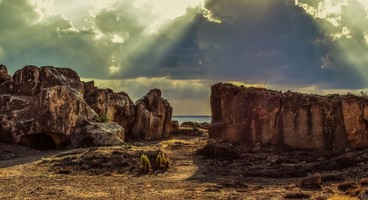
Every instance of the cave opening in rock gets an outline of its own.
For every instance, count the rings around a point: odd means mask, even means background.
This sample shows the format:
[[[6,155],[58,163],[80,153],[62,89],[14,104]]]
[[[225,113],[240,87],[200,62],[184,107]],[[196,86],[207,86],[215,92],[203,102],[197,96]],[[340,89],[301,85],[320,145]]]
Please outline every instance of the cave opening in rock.
[[[36,149],[45,150],[49,150],[65,148],[67,144],[65,136],[64,136],[60,134],[44,133],[39,133],[35,134],[27,135],[21,137],[21,142],[19,142],[23,145],[32,147]]]

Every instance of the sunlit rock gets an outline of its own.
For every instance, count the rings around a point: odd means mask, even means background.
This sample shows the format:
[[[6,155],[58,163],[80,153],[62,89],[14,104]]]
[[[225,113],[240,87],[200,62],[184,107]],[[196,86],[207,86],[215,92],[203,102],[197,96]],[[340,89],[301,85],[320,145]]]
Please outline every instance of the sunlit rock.
[[[213,86],[211,97],[212,123],[209,132],[210,137],[219,138],[250,145],[254,145],[258,143],[265,145],[270,144],[278,146],[300,149],[329,150],[342,150],[350,148],[364,147],[368,145],[368,123],[367,119],[368,113],[368,102],[366,98],[350,95],[343,96],[337,95],[322,96],[316,95],[310,95],[292,92],[288,92],[284,93],[260,88],[250,88],[219,83]]]

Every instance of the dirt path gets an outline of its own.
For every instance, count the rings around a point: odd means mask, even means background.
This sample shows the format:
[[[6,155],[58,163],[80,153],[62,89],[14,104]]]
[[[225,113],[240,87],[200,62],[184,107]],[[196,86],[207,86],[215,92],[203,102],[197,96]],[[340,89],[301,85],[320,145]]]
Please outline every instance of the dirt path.
[[[12,167],[13,166],[20,165],[33,162],[38,161],[44,158],[50,157],[62,151],[60,150],[51,150],[43,151],[30,148],[21,146],[12,145],[1,143],[0,144],[0,168]]]

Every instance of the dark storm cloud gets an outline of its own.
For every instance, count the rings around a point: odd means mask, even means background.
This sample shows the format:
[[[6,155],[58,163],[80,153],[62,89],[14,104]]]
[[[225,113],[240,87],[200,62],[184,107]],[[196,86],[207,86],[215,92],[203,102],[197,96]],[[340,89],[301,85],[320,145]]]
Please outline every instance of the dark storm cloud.
[[[292,84],[305,85],[316,84],[324,88],[362,88],[367,86],[365,79],[351,60],[346,59],[346,49],[338,46],[339,42],[350,44],[352,49],[358,49],[351,44],[355,41],[364,39],[364,35],[353,28],[360,25],[367,22],[364,10],[355,9],[358,5],[347,7],[344,14],[349,15],[356,11],[355,16],[343,18],[343,20],[349,19],[358,23],[346,22],[353,31],[353,37],[347,41],[334,41],[321,26],[339,29],[329,24],[323,19],[315,19],[291,1],[250,0],[246,1],[229,0],[227,1],[208,1],[206,8],[212,11],[214,15],[222,20],[221,24],[209,22],[201,15],[197,15],[199,10],[190,10],[187,15],[177,19],[161,30],[160,35],[156,36],[154,44],[143,51],[127,63],[127,69],[120,75],[124,77],[145,76],[167,76],[178,79],[190,79],[194,77],[201,77],[206,79],[225,80],[235,80],[249,82],[261,82],[266,81],[271,84]],[[332,59],[334,69],[322,68],[324,59],[328,54]],[[185,27],[181,37],[175,37],[176,27]],[[365,49],[365,43],[361,42],[359,50]],[[316,6],[315,0],[309,5]]]
[[[27,64],[66,66],[72,67],[84,77],[107,79],[132,79],[140,77],[165,77],[169,79],[177,79],[188,80],[197,79],[219,81],[231,80],[252,83],[267,82],[268,84],[317,85],[322,88],[359,88],[368,87],[361,67],[368,64],[366,39],[364,33],[368,31],[367,13],[358,1],[350,0],[348,6],[343,7],[341,24],[337,27],[330,24],[326,19],[314,18],[291,0],[249,0],[245,1],[233,0],[222,1],[218,0],[208,0],[205,6],[222,23],[215,23],[204,16],[204,10],[200,8],[188,8],[186,15],[177,18],[150,32],[157,16],[150,6],[135,7],[131,1],[117,1],[112,8],[106,9],[87,19],[91,26],[83,30],[73,27],[70,21],[59,16],[54,16],[35,24],[38,17],[31,6],[25,1],[2,0],[0,4],[0,62],[10,66],[10,71]],[[335,39],[329,33],[341,31],[344,26],[351,31],[351,37]],[[319,1],[299,0],[299,1],[317,9]],[[113,37],[121,38],[121,42],[112,42]],[[99,33],[101,38],[95,39]],[[117,67],[115,71],[110,68]]]

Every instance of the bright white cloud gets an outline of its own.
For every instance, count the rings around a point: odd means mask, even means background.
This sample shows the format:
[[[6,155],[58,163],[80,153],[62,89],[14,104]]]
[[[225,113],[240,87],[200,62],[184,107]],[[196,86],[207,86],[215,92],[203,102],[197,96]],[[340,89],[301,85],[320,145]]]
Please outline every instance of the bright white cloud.
[[[341,19],[342,9],[343,7],[348,5],[348,1],[344,0],[336,4],[332,4],[332,0],[324,0],[319,3],[317,8],[315,8],[311,6],[306,3],[300,3],[300,1],[299,0],[295,0],[295,4],[301,7],[309,14],[315,18],[325,19],[329,22],[334,26],[337,27],[341,25]]]
[[[120,67],[112,65],[112,66],[109,67],[110,73],[112,74],[116,73],[120,71]]]
[[[124,39],[118,35],[114,34],[112,40],[113,43],[120,43],[120,44],[124,43]]]
[[[114,3],[115,3],[119,0],[93,0],[88,2],[93,5],[93,11],[97,13],[105,9],[109,10],[109,9],[113,8]]]
[[[35,11],[39,16],[39,18],[37,22],[39,22],[45,19],[45,18],[54,14],[54,0],[29,0],[30,4],[35,7]]]

